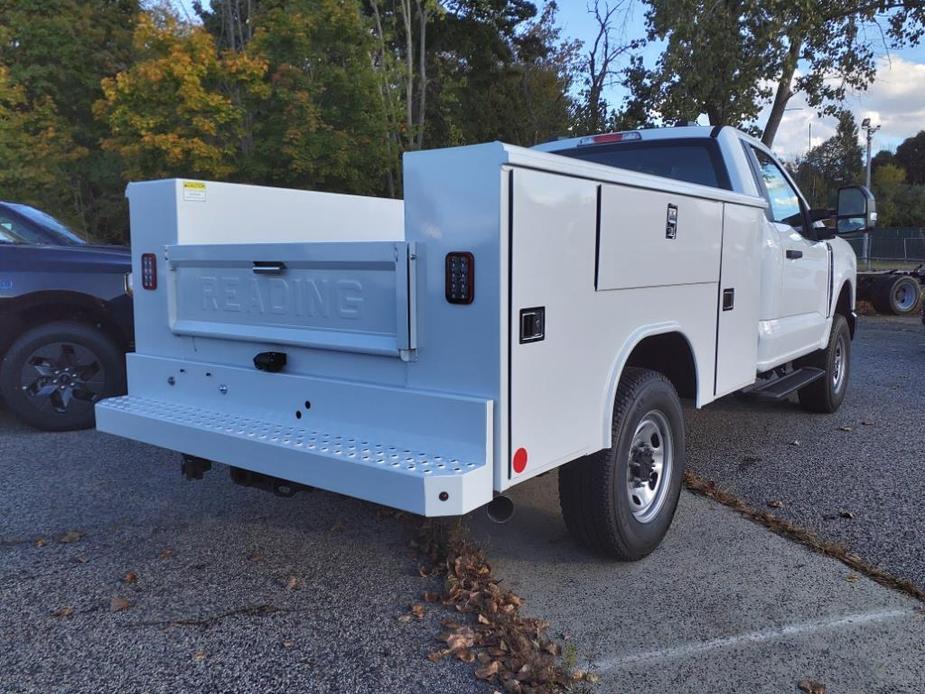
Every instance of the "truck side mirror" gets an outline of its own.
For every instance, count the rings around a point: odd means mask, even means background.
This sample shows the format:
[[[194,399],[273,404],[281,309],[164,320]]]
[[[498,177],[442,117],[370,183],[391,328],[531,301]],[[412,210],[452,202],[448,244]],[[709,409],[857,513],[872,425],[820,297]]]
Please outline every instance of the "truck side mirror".
[[[865,186],[842,186],[838,191],[836,217],[838,234],[845,234],[855,232],[869,231],[876,226],[877,216],[875,199],[873,195]]]

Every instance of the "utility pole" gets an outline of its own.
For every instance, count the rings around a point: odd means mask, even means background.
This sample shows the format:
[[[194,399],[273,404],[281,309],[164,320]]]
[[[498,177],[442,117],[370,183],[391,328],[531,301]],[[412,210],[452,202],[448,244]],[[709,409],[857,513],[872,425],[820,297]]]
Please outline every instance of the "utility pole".
[[[869,190],[871,187],[871,155],[873,135],[880,129],[881,125],[873,126],[870,118],[864,118],[860,127],[865,130],[866,138],[866,167],[865,185]],[[865,264],[866,269],[870,270],[870,242],[869,231],[865,230],[863,236],[862,258]]]
[[[873,135],[881,128],[882,125],[872,126],[870,117],[863,119],[861,127],[865,130],[866,136],[866,180],[865,184],[867,188],[871,188],[871,155]]]

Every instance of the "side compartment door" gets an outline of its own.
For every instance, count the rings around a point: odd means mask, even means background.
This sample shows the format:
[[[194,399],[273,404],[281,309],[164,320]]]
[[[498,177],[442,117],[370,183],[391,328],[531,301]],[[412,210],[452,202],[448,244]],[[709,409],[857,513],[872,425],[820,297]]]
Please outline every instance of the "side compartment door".
[[[525,169],[514,169],[511,180],[509,336],[510,378],[508,476],[526,478],[556,463],[572,459],[590,442],[599,440],[599,421],[587,415],[590,393],[600,392],[600,384],[583,358],[594,346],[587,344],[590,322],[615,318],[593,314],[598,183]]]
[[[717,312],[718,318],[716,367],[714,389],[714,397],[720,397],[754,383],[758,351],[758,330],[760,315],[761,283],[755,281],[761,272],[762,250],[762,227],[765,222],[763,209],[725,203],[723,214],[722,254]]]

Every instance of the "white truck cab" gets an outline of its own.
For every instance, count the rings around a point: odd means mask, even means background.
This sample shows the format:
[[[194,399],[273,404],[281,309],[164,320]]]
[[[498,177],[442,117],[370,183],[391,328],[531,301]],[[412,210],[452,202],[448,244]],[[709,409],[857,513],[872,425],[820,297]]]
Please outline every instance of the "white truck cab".
[[[186,476],[198,479],[216,461],[230,466],[234,481],[284,494],[315,486],[429,516],[461,515],[489,503],[503,507],[509,487],[558,467],[563,514],[576,539],[608,555],[634,560],[653,550],[667,530],[677,503],[686,455],[680,397],[702,406],[739,389],[778,399],[796,391],[807,410],[831,413],[846,395],[854,320],[855,256],[835,230],[856,230],[873,222],[873,199],[862,187],[841,190],[838,212],[811,210],[784,169],[762,144],[731,128],[669,128],[564,140],[528,149],[497,143],[411,153],[404,160],[405,202],[212,182],[172,180],[133,183],[128,188],[135,280],[136,352],[127,356],[128,395],[99,402],[96,409],[98,429],[181,451]]]

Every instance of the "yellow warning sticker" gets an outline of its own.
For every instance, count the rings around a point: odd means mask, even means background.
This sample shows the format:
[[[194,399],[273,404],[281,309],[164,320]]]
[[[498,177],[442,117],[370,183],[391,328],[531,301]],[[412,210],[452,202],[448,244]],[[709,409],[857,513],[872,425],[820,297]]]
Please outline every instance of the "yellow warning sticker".
[[[206,201],[206,184],[202,182],[192,181],[184,181],[183,186],[183,198],[187,201]]]

